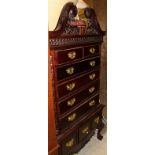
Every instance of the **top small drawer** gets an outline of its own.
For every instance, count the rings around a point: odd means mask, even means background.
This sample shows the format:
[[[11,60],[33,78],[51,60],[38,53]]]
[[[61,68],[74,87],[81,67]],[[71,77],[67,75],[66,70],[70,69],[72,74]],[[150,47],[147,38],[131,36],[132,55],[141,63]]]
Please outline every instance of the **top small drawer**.
[[[89,46],[84,48],[84,57],[98,55],[99,53],[99,45],[92,45],[94,46]]]
[[[78,49],[65,50],[57,51],[56,55],[58,64],[62,64],[68,62],[79,59],[81,59],[83,54],[83,49],[81,48],[76,48]]]

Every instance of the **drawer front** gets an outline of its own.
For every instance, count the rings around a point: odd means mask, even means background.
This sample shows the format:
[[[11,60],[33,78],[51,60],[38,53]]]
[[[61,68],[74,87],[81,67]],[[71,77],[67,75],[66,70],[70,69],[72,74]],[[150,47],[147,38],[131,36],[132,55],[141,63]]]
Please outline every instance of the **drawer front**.
[[[78,142],[77,141],[77,131],[75,131],[75,132],[71,134],[64,140],[63,139],[62,145],[62,149],[63,155],[68,155],[69,153],[75,146]]]
[[[64,67],[58,67],[57,72],[57,80],[61,80],[66,78],[69,77],[70,77],[79,73],[86,71],[90,69],[92,69],[98,66],[99,66],[100,62],[100,58],[98,57],[96,58],[95,58],[84,61],[77,63],[71,64],[73,65],[68,65]]]
[[[92,98],[83,105],[71,113],[69,114],[60,121],[61,122],[60,125],[61,123],[61,128],[64,129],[68,127],[72,124],[77,120],[88,111],[92,109],[99,104],[99,96],[94,96],[96,97]]]
[[[88,136],[91,131],[91,125],[89,121],[88,123],[86,123],[79,128],[79,141],[81,141]]]
[[[83,53],[83,49],[81,48],[77,48],[79,49],[66,50],[60,51],[56,51],[57,53],[56,52],[58,64],[62,64],[67,62],[71,62],[75,60],[82,59]]]
[[[95,45],[93,46],[85,47],[84,50],[84,57],[92,56],[99,55],[99,45]]]
[[[62,96],[69,94],[67,93],[71,93],[76,90],[90,82],[91,82],[99,78],[99,70],[95,71],[94,71],[84,75],[76,78],[67,82],[64,84],[62,84],[58,86],[58,98],[64,97]]]
[[[90,85],[88,86],[83,90],[81,92],[71,96],[71,97],[68,98],[63,101],[62,101],[58,103],[59,105],[60,115],[65,113],[66,112],[70,110],[81,103],[84,99],[88,99],[89,98],[93,95],[97,93],[99,89],[99,81],[96,81],[94,82]],[[95,88],[94,92],[91,93],[89,92],[90,88],[91,88],[93,87]]]

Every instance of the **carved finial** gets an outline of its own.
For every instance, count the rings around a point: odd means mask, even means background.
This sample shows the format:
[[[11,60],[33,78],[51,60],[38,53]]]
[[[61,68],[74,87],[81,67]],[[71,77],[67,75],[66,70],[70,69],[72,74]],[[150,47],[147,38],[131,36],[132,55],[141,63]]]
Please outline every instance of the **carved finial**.
[[[67,24],[68,20],[70,20],[74,19],[74,18],[77,14],[77,9],[75,5],[71,2],[70,2],[65,5],[64,6],[61,12],[57,25],[54,31],[58,33],[59,35],[63,30],[64,28]]]
[[[96,14],[94,10],[95,9],[89,8],[85,8],[84,12],[86,19],[87,17],[88,22],[88,26],[86,32],[88,34],[95,33],[93,34],[98,34],[103,32],[100,27],[97,19]]]

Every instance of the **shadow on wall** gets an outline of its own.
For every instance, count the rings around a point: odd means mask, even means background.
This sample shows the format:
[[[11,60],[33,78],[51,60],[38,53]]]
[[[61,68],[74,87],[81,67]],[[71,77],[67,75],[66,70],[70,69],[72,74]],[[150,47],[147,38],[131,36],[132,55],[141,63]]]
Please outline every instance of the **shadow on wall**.
[[[101,80],[100,83],[101,81],[100,87],[101,93],[100,100],[101,98],[101,103],[105,105],[107,105],[107,35],[106,37],[105,35],[103,39],[104,41],[101,48],[101,72],[100,76]],[[100,26],[103,31],[107,31],[107,0],[96,0],[98,1],[94,1],[93,7],[94,7],[96,13]],[[103,109],[103,114],[106,119],[107,117],[107,106]]]

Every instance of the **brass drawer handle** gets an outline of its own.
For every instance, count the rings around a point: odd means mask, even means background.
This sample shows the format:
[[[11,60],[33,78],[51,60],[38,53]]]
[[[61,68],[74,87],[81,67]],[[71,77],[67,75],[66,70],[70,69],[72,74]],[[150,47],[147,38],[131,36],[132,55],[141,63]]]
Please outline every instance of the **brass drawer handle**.
[[[89,62],[90,66],[94,67],[96,63],[95,61],[91,61]]]
[[[91,80],[95,79],[96,75],[94,72],[93,74],[90,74],[89,76],[90,81]]]
[[[95,91],[95,87],[91,87],[90,89],[89,87],[89,93],[93,93]]]
[[[94,54],[96,50],[95,48],[90,48],[89,51],[91,54]]]
[[[74,51],[68,53],[68,58],[73,59],[75,59],[76,55],[76,52]]]
[[[100,118],[98,117],[97,118],[96,117],[94,121],[96,124],[100,124],[99,123]]]
[[[73,106],[75,103],[76,99],[74,98],[72,99],[68,101],[67,102],[68,107],[69,106]]]
[[[66,147],[72,147],[74,144],[74,139],[72,138],[71,140],[66,143]]]
[[[66,69],[67,74],[71,75],[72,74],[74,73],[74,67],[70,67]]]
[[[74,113],[68,117],[68,121],[70,122],[75,120],[76,117],[76,113]]]
[[[95,105],[95,100],[93,100],[89,102],[89,105],[90,107]]]
[[[67,90],[72,91],[75,87],[75,83],[70,83],[72,84],[67,84],[66,87]]]
[[[82,132],[84,134],[88,134],[89,132],[89,128],[87,127],[83,129]]]

